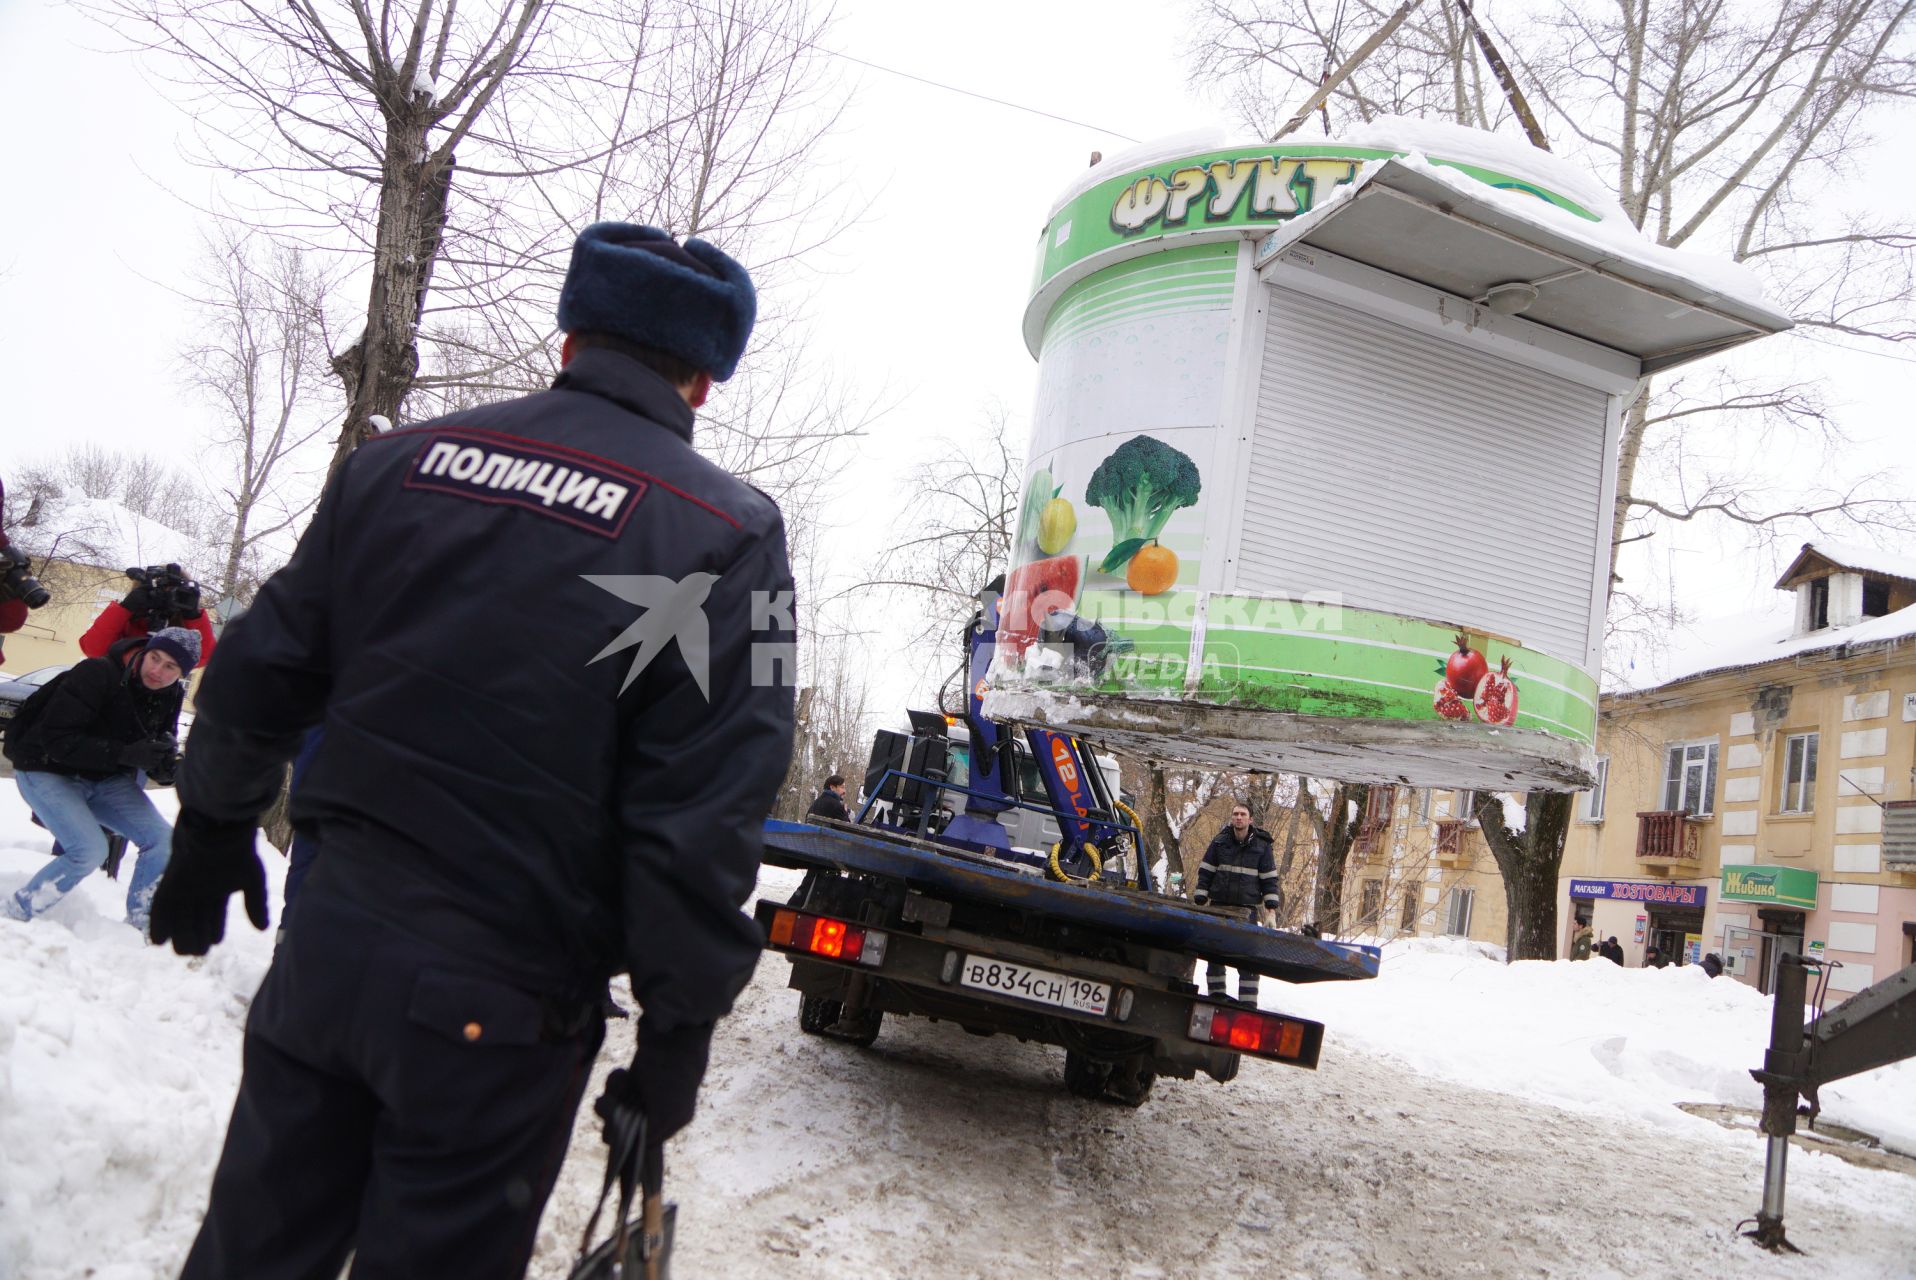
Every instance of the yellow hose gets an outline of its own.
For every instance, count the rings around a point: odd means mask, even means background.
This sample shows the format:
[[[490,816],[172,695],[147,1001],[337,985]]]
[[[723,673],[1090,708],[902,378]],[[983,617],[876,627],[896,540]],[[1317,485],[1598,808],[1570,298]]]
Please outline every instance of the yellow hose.
[[[1113,800],[1116,809],[1129,820],[1136,833],[1133,839],[1133,853],[1131,873],[1127,881],[1128,887],[1137,888],[1141,881],[1140,863],[1143,857],[1142,834],[1142,822],[1137,813],[1121,801]]]
[[[1052,846],[1049,861],[1049,870],[1056,880],[1067,883],[1087,883],[1101,877],[1103,865],[1101,855],[1095,844],[1089,841],[1083,842],[1082,849],[1092,862],[1092,874],[1084,879],[1076,879],[1064,871],[1061,866],[1062,840]]]

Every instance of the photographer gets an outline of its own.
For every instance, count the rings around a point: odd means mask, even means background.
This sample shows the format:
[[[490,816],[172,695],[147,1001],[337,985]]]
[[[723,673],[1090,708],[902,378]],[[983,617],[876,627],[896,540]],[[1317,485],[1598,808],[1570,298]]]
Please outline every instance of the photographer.
[[[123,640],[105,657],[85,660],[34,694],[17,713],[6,738],[5,755],[14,765],[19,793],[58,842],[61,852],[14,894],[0,901],[0,914],[24,922],[52,907],[106,860],[108,843],[103,827],[126,835],[141,851],[128,887],[126,922],[145,932],[154,889],[170,857],[172,831],[139,785],[140,770],[168,778],[180,757],[175,736],[183,697],[182,676],[200,659],[198,635],[182,628],[166,628],[148,638]]]
[[[137,584],[119,603],[109,604],[79,640],[80,649],[90,658],[104,657],[119,640],[144,637],[169,627],[188,628],[199,635],[199,666],[204,666],[216,644],[212,625],[200,606],[200,587],[175,564],[142,568],[129,568],[125,574]]]
[[[38,609],[50,601],[50,594],[31,572],[30,563],[25,553],[12,546],[5,531],[4,485],[0,483],[0,635],[17,631],[25,624],[29,609]]]

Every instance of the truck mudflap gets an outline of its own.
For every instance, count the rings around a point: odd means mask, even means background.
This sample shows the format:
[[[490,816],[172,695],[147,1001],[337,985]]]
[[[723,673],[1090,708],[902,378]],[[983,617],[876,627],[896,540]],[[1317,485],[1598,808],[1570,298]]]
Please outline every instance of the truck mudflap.
[[[765,862],[797,870],[829,870],[892,878],[921,892],[1031,910],[1064,921],[1117,932],[1154,947],[1184,952],[1292,983],[1375,978],[1379,962],[1376,950],[1260,927],[1236,917],[1192,905],[1184,899],[1088,884],[1062,883],[1037,877],[992,857],[936,844],[884,829],[843,824],[817,825],[771,820],[764,823]]]

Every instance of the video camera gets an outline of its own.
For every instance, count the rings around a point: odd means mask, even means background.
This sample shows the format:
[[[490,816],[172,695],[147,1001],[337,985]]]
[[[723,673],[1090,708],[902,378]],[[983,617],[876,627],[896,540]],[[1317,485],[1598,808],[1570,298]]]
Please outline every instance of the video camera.
[[[51,594],[31,571],[29,558],[17,548],[7,545],[0,547],[0,601],[20,599],[31,609],[41,608],[50,602]]]
[[[146,603],[143,611],[153,630],[177,624],[188,616],[200,612],[201,589],[198,583],[189,578],[178,564],[128,568],[125,575],[145,589]]]

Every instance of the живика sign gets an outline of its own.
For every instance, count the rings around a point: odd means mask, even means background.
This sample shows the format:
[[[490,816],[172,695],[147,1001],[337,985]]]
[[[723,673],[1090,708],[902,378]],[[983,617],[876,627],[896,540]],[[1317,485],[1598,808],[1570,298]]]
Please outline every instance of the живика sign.
[[[1594,880],[1571,880],[1569,897],[1590,899],[1603,898],[1657,905],[1702,908],[1707,902],[1707,887],[1680,884]]]
[[[1725,900],[1750,901],[1813,910],[1817,905],[1817,873],[1803,869],[1756,865],[1727,865],[1723,867],[1721,897]]]

